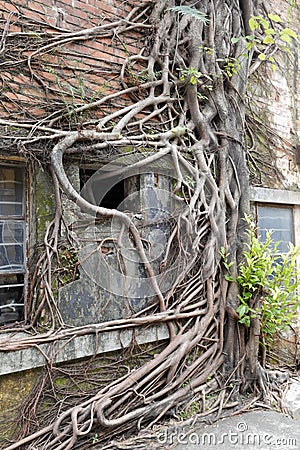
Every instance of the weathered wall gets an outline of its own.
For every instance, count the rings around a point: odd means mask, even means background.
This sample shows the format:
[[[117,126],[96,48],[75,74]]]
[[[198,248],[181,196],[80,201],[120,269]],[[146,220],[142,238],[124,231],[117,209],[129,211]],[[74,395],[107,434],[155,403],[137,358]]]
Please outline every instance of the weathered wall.
[[[296,190],[300,189],[300,180],[299,161],[297,161],[297,147],[300,137],[300,87],[299,58],[300,54],[299,41],[291,39],[292,46],[288,50],[274,54],[276,70],[272,70],[271,64],[264,63],[249,85],[250,99],[258,106],[254,109],[259,124],[249,123],[250,131],[261,139],[256,139],[256,150],[258,154],[258,161],[262,160],[266,165],[263,173],[257,168],[259,175],[252,180],[254,185],[274,188]],[[300,16],[299,9],[284,1],[276,0],[272,5],[272,12],[280,15],[284,22],[284,26],[288,27],[298,32],[300,23]],[[272,161],[268,148],[271,144],[276,149],[278,157],[276,161]],[[267,124],[268,135],[272,144],[266,141],[261,123]]]
[[[110,35],[92,33],[84,37],[79,35],[78,31],[124,18],[134,6],[135,1],[110,0],[60,1],[52,0],[36,1],[13,0],[14,2],[0,1],[1,23],[3,29],[7,23],[10,32],[14,33],[14,40],[7,39],[5,49],[0,55],[2,65],[1,74],[1,89],[0,118],[11,122],[10,126],[2,124],[2,134],[19,134],[14,122],[33,123],[36,118],[44,118],[48,115],[47,124],[68,129],[68,121],[80,124],[88,119],[85,111],[75,112],[75,108],[100,100],[102,96],[110,93],[115,84],[121,85],[118,77],[123,63],[128,56],[137,54],[143,46],[144,40],[151,37],[151,30],[146,30],[144,35],[134,29],[130,34]],[[300,120],[298,111],[300,106],[298,59],[299,49],[295,46],[293,53],[284,62],[289,69],[279,70],[273,73],[266,69],[265,76],[272,76],[272,84],[267,92],[262,85],[253,85],[252,92],[261,109],[262,119],[268,119],[275,127],[282,140],[278,140],[278,152],[284,156],[277,161],[277,166],[284,177],[280,182],[271,177],[263,177],[263,185],[269,187],[278,187],[296,190],[300,187],[299,171],[295,161],[295,148],[300,137]],[[65,304],[65,320],[73,325],[93,322],[102,315],[89,304],[88,313],[81,306],[81,300],[88,290],[92,290],[92,304],[100,295],[87,279],[86,291],[80,282],[74,282],[74,292],[67,286],[62,288],[60,301]],[[34,189],[33,201],[36,205],[36,235],[41,241],[46,225],[50,222],[53,209],[53,193],[50,189],[51,183],[47,174],[37,169],[31,178]],[[283,1],[275,0],[274,8],[286,16],[292,28],[299,29],[299,15]],[[111,104],[94,110],[89,116],[106,114],[127,101],[126,96],[113,99]],[[140,67],[140,74],[125,72],[126,87],[138,83],[145,75]],[[70,225],[76,219],[76,209],[65,200],[63,206],[66,219]],[[52,47],[50,38],[57,37],[63,34],[67,41]],[[79,182],[78,167],[68,168],[73,181]],[[115,310],[116,318],[125,313],[125,306],[120,302]],[[10,379],[2,379],[1,392],[4,397]],[[42,41],[44,48],[44,52],[36,52],[36,48]],[[25,376],[24,393],[28,393],[27,380]],[[58,117],[67,112],[63,120]],[[109,304],[104,295],[104,305]],[[37,146],[33,138],[32,147]],[[29,55],[31,66],[27,65]],[[71,306],[73,316],[70,315]],[[79,285],[80,291],[76,290]]]
[[[122,34],[113,36],[103,31],[99,34],[95,28],[90,34],[79,33],[81,30],[88,29],[110,22],[120,22],[134,7],[134,1],[106,0],[66,0],[62,1],[46,0],[44,2],[16,0],[14,2],[0,1],[1,23],[3,28],[7,27],[10,34],[0,55],[3,65],[1,71],[2,84],[1,89],[0,117],[12,120],[20,118],[30,120],[34,117],[44,117],[61,108],[65,109],[68,102],[70,112],[73,106],[83,106],[88,102],[100,99],[103,94],[109,93],[119,74],[122,63],[127,56],[137,54],[142,46],[141,35],[135,30],[123,36]],[[64,37],[57,45],[53,45],[53,39]],[[74,120],[84,120],[84,114],[79,114]],[[114,107],[120,100],[115,99]],[[37,52],[38,46],[43,48]]]
[[[281,53],[277,52],[274,56],[276,63],[276,71],[271,70],[270,64],[264,64],[249,86],[249,90],[256,105],[254,109],[258,119],[258,123],[250,122],[250,130],[256,137],[256,149],[258,160],[264,161],[264,172],[258,169],[252,179],[252,185],[260,188],[252,188],[252,199],[254,203],[283,207],[288,206],[293,208],[293,229],[295,246],[300,244],[300,198],[299,194],[300,184],[300,154],[299,150],[300,134],[300,82],[299,63],[300,51],[299,40],[291,40],[293,44],[291,48]],[[293,327],[282,336],[278,336],[273,350],[279,359],[292,365],[299,360],[299,317]],[[276,0],[272,4],[272,12],[280,15],[284,22],[284,26],[289,27],[299,33],[300,17],[299,8],[292,7],[293,3]],[[270,150],[276,150],[277,160],[272,159]],[[268,140],[264,134],[266,128]],[[264,126],[260,126],[263,122]]]
[[[22,419],[19,408],[22,404],[24,417],[29,417],[33,408],[38,416],[33,419],[41,422],[45,421],[45,414],[51,414],[51,406],[61,399],[62,403],[69,397],[78,397],[78,401],[82,401],[83,392],[91,396],[95,394],[101,386],[113,380],[119,374],[123,374],[139,365],[140,351],[144,349],[143,360],[149,359],[164,348],[168,335],[166,327],[153,327],[142,331],[130,330],[117,331],[101,334],[100,340],[97,335],[86,335],[53,347],[51,344],[42,346],[45,355],[57,354],[53,359],[53,363],[44,370],[45,359],[42,353],[36,349],[30,348],[15,352],[15,362],[5,354],[4,370],[0,377],[0,403],[1,407],[0,426],[0,448],[7,448],[9,439],[17,432]],[[28,359],[32,358],[32,369],[19,371],[21,359],[25,361],[24,367],[30,367]],[[32,402],[31,406],[26,408],[23,402],[28,399],[28,395],[31,395]],[[52,377],[50,384],[47,375]],[[34,403],[38,398],[39,404]]]
[[[0,448],[7,441],[16,430],[16,415],[17,407],[20,406],[31,390],[40,375],[40,370],[29,370],[19,373],[5,375],[0,377],[0,403],[1,407],[0,430]]]
[[[122,232],[119,223],[113,220],[106,220],[96,221],[93,217],[84,215],[76,206],[72,205],[72,211],[67,207],[71,204],[66,202],[64,210],[66,222],[69,226],[69,233],[78,245],[79,278],[59,289],[58,298],[58,305],[64,320],[67,324],[75,326],[106,321],[126,317],[144,308],[155,295],[150,279],[145,274],[144,269],[137,252],[129,238],[123,238],[123,244],[120,248],[117,243],[120,233],[128,234],[126,227]],[[168,228],[167,221],[175,204],[170,201],[170,180],[162,174],[153,174],[141,173],[137,176],[125,178],[126,187],[126,197],[121,204],[120,209],[124,209],[130,213],[135,224],[142,227],[142,235],[150,250],[152,268],[157,276],[162,290],[167,284],[171,285],[172,273],[165,274],[160,265],[164,255],[168,237]],[[101,193],[104,188],[101,183],[89,181],[85,187],[94,185],[97,193]],[[73,166],[72,173],[68,171],[72,181],[78,179],[78,167]],[[174,261],[174,273],[176,273],[176,262]],[[98,170],[98,176],[105,175],[105,171],[99,175]],[[150,171],[148,166],[144,171]],[[139,184],[139,191],[135,190]]]

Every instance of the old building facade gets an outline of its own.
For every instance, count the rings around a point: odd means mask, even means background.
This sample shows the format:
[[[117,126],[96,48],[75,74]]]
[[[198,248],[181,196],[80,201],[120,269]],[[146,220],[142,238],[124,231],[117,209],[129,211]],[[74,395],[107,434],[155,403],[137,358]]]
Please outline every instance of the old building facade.
[[[105,23],[121,24],[139,2],[115,0],[64,0],[0,1],[3,27],[0,54],[2,60],[0,118],[1,135],[0,162],[0,223],[1,231],[0,254],[0,325],[3,329],[0,340],[13,346],[22,334],[11,332],[11,324],[32,318],[32,305],[38,300],[30,289],[31,278],[41,276],[34,273],[34,264],[39,256],[38,251],[55,217],[55,189],[45,152],[76,124],[79,130],[108,116],[112,122],[115,109],[126,108],[130,94],[116,95],[119,88],[136,90],[141,82],[148,82],[143,69],[143,47],[152,30],[133,27],[127,34],[106,34]],[[63,194],[62,205],[63,226],[55,231],[63,243],[60,247],[61,268],[57,273],[56,298],[60,316],[59,325],[78,327],[105,323],[137,313],[148,305],[154,294],[128,241],[128,249],[116,251],[116,243],[122,230],[111,220],[100,221],[86,214]],[[300,245],[300,138],[299,49],[295,42],[292,52],[281,58],[279,68],[274,72],[267,66],[261,73],[272,82],[260,84],[254,79],[249,91],[256,109],[249,124],[250,132],[256,133],[262,123],[270,123],[271,145],[277,150],[277,159],[271,160],[262,135],[257,151],[269,169],[261,174],[258,160],[251,162],[251,203],[260,230],[274,229],[274,239],[281,241],[280,252],[286,252],[289,242]],[[145,242],[151,247],[156,274],[161,274],[166,291],[172,283],[173,272],[164,273],[161,269],[167,244],[168,228],[167,222],[177,208],[170,196],[175,176],[167,159],[164,167],[153,163],[140,170],[138,163],[145,149],[140,148],[138,158],[134,153],[134,145],[124,141],[124,155],[120,156],[112,145],[108,147],[99,145],[91,155],[87,151],[88,145],[75,157],[71,151],[66,159],[65,169],[72,186],[87,199],[93,198],[97,205],[109,208],[130,211],[138,224],[143,213]],[[54,361],[60,363],[120,349],[129,345],[134,337],[140,344],[165,339],[168,335],[167,327],[158,325],[145,330],[141,329],[103,332],[96,343],[91,335],[83,332],[54,351]],[[6,388],[11,386],[12,373],[24,380],[23,393],[27,392],[31,384],[31,370],[44,367],[50,346],[41,339],[37,346],[1,352],[0,372],[1,398],[9,405]],[[299,29],[299,10],[281,0],[276,0],[276,12],[283,15],[291,28]],[[137,170],[120,176],[120,169],[129,163],[137,165]],[[46,312],[41,321],[46,333],[50,320]],[[110,101],[102,105],[101,98],[110,95]],[[120,259],[125,260],[123,273],[119,268]],[[26,137],[22,130],[28,130]]]

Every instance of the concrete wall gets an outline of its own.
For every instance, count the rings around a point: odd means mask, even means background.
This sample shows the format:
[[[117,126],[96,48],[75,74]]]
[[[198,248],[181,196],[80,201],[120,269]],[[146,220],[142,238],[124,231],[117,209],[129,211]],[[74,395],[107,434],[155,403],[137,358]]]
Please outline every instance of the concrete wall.
[[[100,328],[94,327],[95,331],[94,333],[83,331],[81,335],[75,337],[58,340],[53,339],[46,343],[42,342],[34,346],[29,346],[23,349],[11,351],[1,351],[7,341],[9,341],[9,345],[18,347],[18,342],[23,339],[29,336],[24,333],[17,333],[13,336],[9,335],[1,334],[0,339],[0,376],[43,367],[50,362],[54,364],[62,363],[119,350],[129,347],[134,342],[138,345],[161,341],[168,338],[168,331],[167,326],[162,325],[138,329],[126,329],[119,331],[105,331],[101,332]]]

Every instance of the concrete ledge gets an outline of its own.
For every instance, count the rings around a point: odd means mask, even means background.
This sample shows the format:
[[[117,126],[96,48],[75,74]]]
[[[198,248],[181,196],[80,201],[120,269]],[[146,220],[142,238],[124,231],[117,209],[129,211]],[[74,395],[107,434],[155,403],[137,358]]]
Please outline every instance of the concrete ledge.
[[[300,191],[295,191],[285,190],[265,188],[255,187],[250,187],[250,200],[253,201],[265,203],[283,204],[288,205],[300,205]]]
[[[298,378],[296,379],[291,379],[291,381],[288,389],[285,393],[284,397],[284,401],[289,410],[292,414],[293,418],[300,420],[300,379]]]
[[[128,329],[120,331],[113,331],[99,332],[98,335],[94,334],[88,334],[58,341],[52,343],[36,345],[25,349],[7,352],[3,351],[0,352],[0,375],[9,374],[26,370],[45,366],[48,357],[54,363],[68,362],[82,358],[118,350],[129,347],[131,343],[144,344],[168,339],[169,335],[168,329],[166,325],[160,325],[144,328],[140,328]],[[18,341],[18,336],[14,335],[9,342]],[[5,339],[7,342],[7,335]]]

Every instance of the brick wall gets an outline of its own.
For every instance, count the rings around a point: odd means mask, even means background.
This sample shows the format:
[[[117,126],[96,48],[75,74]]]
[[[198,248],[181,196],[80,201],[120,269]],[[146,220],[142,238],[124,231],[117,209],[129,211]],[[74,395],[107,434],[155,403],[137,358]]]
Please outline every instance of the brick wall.
[[[137,30],[111,35],[104,29],[85,37],[74,34],[86,29],[118,21],[132,11],[135,5],[139,5],[138,0],[8,0],[0,2],[1,24],[4,29],[10,16],[9,32],[3,48],[0,52],[1,76],[0,105],[0,118],[27,121],[37,118],[56,117],[59,111],[68,109],[73,124],[88,121],[93,115],[104,115],[127,101],[126,97],[118,97],[100,109],[98,108],[87,114],[74,115],[71,110],[75,106],[83,106],[121,88],[119,74],[123,63],[127,57],[138,54],[152,30],[146,30],[144,34]],[[286,143],[278,148],[281,157],[288,149],[289,155],[278,160],[278,164],[287,181],[285,187],[300,188],[299,172],[293,154],[297,142],[300,137],[300,111],[299,62],[299,49],[296,45],[291,54],[284,57],[281,62],[282,69],[272,73],[267,66],[265,74],[260,75],[260,81],[264,75],[273,81],[260,85],[254,81],[253,94],[260,106],[263,120],[269,121]],[[299,29],[299,9],[292,8],[286,0],[275,0],[272,5],[273,11],[281,15],[285,20],[286,24],[295,30]],[[65,39],[73,36],[74,40],[47,47],[60,36]],[[271,178],[263,183],[275,186]],[[35,52],[39,46],[45,47],[43,52]],[[28,58],[31,54],[31,71],[28,65]],[[129,85],[135,80],[128,80]]]
[[[273,169],[268,169],[252,182],[265,187],[295,190],[300,189],[300,177],[299,166],[296,162],[296,147],[300,137],[300,92],[299,61],[300,53],[298,41],[291,40],[293,45],[286,51],[282,52],[278,51],[274,55],[276,63],[276,70],[272,71],[270,63],[264,64],[261,68],[257,79],[254,77],[249,90],[257,105],[256,112],[258,119],[269,128],[269,135],[273,143],[269,147],[277,150],[277,156],[276,167],[282,178],[274,176]],[[290,2],[283,0],[274,0],[268,10],[279,15],[283,20],[283,26],[291,28],[299,34],[300,14],[300,9],[292,6]],[[273,164],[267,148],[263,145],[258,150],[264,157],[266,165]],[[252,132],[261,136],[263,127],[259,128],[253,127]]]
[[[8,33],[3,51],[0,55],[1,73],[1,88],[0,117],[12,120],[29,120],[36,117],[45,117],[61,108],[65,108],[67,102],[71,105],[83,105],[110,92],[117,83],[122,63],[128,55],[137,54],[144,39],[137,30],[119,35],[113,35],[104,30],[96,30],[88,36],[76,36],[79,31],[118,21],[126,16],[134,7],[134,1],[108,0],[55,0],[33,1],[15,0],[13,1],[0,1],[1,25],[3,30],[8,25]],[[38,46],[44,46],[44,51],[36,52]],[[48,46],[53,43],[53,39],[57,40],[57,45]],[[66,42],[72,35],[74,41]],[[27,66],[29,56],[31,69]],[[58,42],[59,35],[64,41]]]

